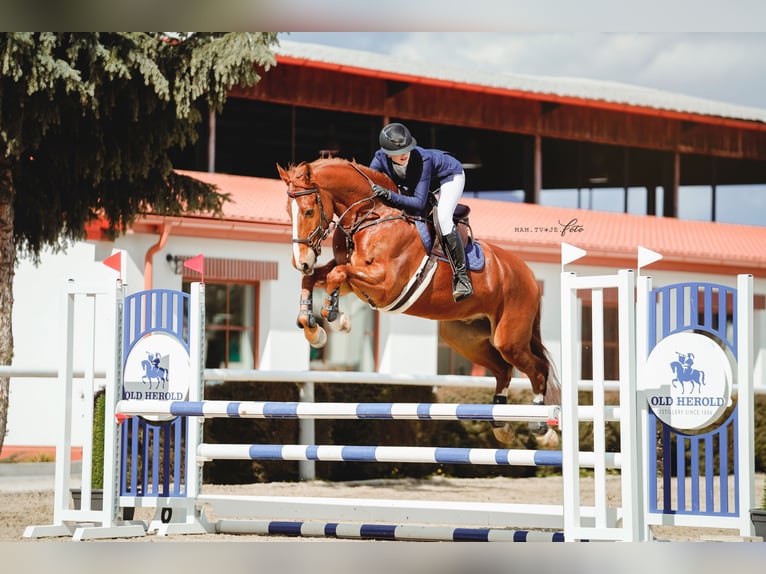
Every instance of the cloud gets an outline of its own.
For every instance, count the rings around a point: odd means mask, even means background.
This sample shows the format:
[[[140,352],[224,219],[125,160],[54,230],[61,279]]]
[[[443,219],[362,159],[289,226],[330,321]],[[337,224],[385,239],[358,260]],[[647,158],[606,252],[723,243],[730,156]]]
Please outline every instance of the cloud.
[[[595,32],[462,32],[432,33],[428,32],[320,33],[292,33],[284,39],[320,43],[386,54],[410,60],[463,69],[500,73],[569,77],[621,82],[766,110],[766,44],[766,33],[617,33]]]
[[[489,72],[582,78],[627,83],[736,104],[766,109],[766,75],[759,71],[766,69],[766,34],[685,34],[673,33],[647,34],[629,33],[455,33],[449,34],[409,33],[398,36],[395,42],[377,42],[389,46],[385,53],[399,57],[453,67]]]

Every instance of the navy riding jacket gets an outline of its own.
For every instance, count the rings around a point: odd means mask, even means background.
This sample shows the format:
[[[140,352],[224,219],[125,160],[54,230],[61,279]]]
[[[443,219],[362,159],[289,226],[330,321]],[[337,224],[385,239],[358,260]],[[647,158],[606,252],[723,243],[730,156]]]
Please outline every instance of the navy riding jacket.
[[[394,171],[391,158],[381,150],[377,150],[370,164],[370,168],[388,175],[396,184],[399,189],[400,194],[392,194],[390,204],[403,209],[414,215],[423,216],[428,202],[431,180],[434,179],[441,183],[452,180],[455,176],[463,173],[462,165],[455,157],[443,151],[416,146],[411,152],[405,179],[398,177]]]

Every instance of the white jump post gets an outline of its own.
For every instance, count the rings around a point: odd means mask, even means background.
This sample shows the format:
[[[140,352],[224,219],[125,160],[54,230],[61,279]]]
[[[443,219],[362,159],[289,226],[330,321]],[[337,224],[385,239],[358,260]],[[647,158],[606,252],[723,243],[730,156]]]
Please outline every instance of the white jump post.
[[[142,536],[146,533],[143,525],[123,520],[117,504],[119,427],[114,423],[122,370],[121,361],[121,337],[123,286],[119,280],[105,287],[82,286],[70,281],[66,284],[65,293],[64,335],[58,381],[61,410],[60,432],[56,448],[54,511],[53,525],[29,526],[22,535],[27,538],[55,536],[72,536],[76,541],[88,538],[91,533],[106,537],[125,537]],[[94,407],[93,398],[97,391],[94,374],[96,341],[100,339],[108,343],[103,347],[113,354],[107,358],[105,389],[105,404],[103,490],[102,508],[96,510],[92,495],[91,480],[93,466],[92,454]],[[81,500],[79,508],[69,508],[73,489],[77,489],[72,474],[72,433],[74,423],[82,428],[83,452],[81,482],[79,486]],[[84,419],[81,424],[73,420],[73,396],[76,391],[73,382],[74,354],[80,354],[85,361]],[[75,330],[87,332],[78,346]]]
[[[634,292],[634,277],[631,271],[624,270],[615,275],[579,277],[572,273],[561,273],[562,360],[561,371],[562,399],[562,446],[564,461],[562,469],[564,485],[564,533],[567,541],[590,540],[642,541],[640,505],[641,484],[635,468],[641,452],[637,449],[634,334],[635,320],[633,300]],[[606,489],[606,451],[605,428],[608,421],[604,399],[604,289],[617,290],[620,351],[619,356],[619,399],[621,503],[610,508]],[[581,312],[578,296],[580,290],[590,295],[592,310],[593,418],[593,446],[595,497],[595,521],[583,521],[582,510],[583,506],[578,461],[573,457],[580,451],[579,438],[579,423],[586,419],[580,414],[585,405],[579,405],[580,355],[582,351]]]

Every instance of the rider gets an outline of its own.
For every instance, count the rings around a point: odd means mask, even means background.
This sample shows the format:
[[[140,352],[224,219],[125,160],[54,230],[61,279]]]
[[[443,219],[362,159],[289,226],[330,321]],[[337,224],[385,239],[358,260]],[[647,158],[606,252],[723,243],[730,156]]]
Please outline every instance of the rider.
[[[453,298],[457,302],[473,294],[471,281],[467,273],[465,251],[453,220],[453,213],[463,193],[465,177],[461,163],[453,156],[437,149],[425,149],[419,146],[407,127],[400,123],[392,123],[385,126],[379,134],[380,149],[376,151],[370,165],[372,169],[385,173],[396,183],[400,193],[395,193],[377,184],[372,185],[373,193],[387,203],[406,210],[414,215],[424,216],[428,200],[430,181],[433,176],[440,181],[440,190],[437,208],[438,218],[436,222],[441,241],[453,270]]]

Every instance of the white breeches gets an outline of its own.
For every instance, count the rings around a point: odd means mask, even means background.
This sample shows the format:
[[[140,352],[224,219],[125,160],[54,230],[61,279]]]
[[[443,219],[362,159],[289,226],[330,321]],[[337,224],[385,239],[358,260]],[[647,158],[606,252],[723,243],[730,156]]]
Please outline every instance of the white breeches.
[[[455,175],[452,180],[441,184],[437,208],[438,214],[438,222],[442,235],[450,234],[454,226],[453,219],[453,213],[463,193],[465,182],[465,174]]]

